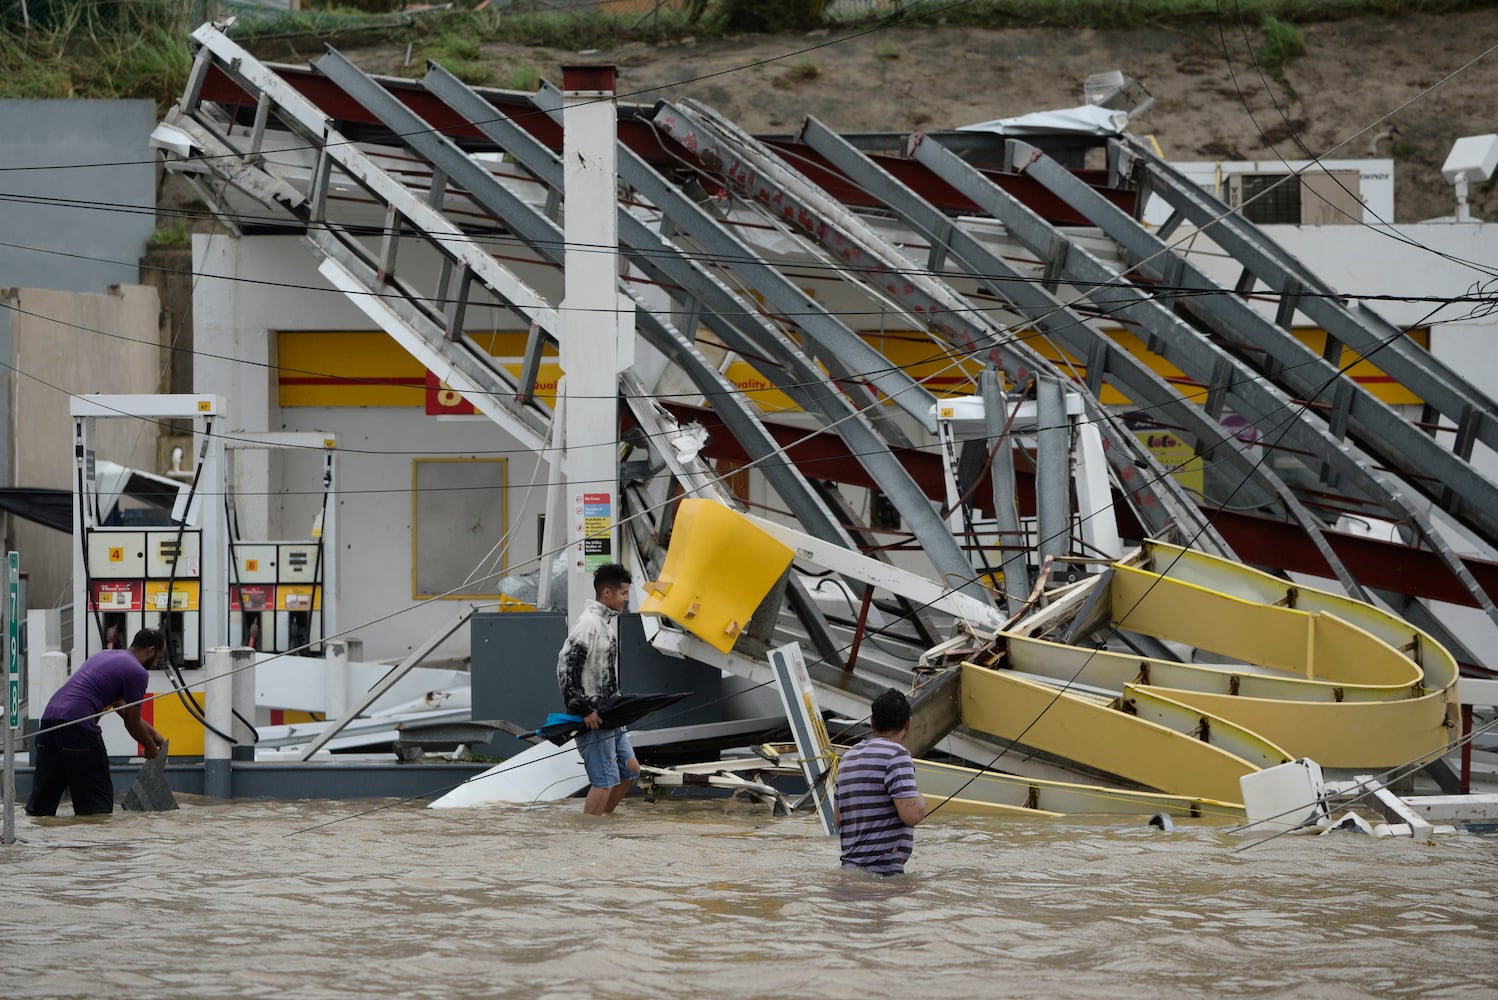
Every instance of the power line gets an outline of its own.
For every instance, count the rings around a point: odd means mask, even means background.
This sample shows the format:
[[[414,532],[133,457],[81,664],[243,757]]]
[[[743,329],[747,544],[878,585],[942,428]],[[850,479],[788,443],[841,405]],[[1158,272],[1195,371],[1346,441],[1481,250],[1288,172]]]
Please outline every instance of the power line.
[[[1239,0],[1234,0],[1237,19],[1247,52],[1261,83],[1294,142],[1311,161],[1291,176],[1297,177],[1314,167],[1322,168],[1326,177],[1355,201],[1359,199],[1333,171],[1325,171],[1321,162],[1328,153],[1315,154],[1306,146],[1273,91],[1250,41]],[[1498,277],[1498,271],[1486,265],[1442,251],[1403,235],[1387,220],[1378,215],[1372,207],[1363,204],[1363,209],[1374,217],[1384,228],[1367,223],[1360,213],[1349,213],[1334,205],[1315,189],[1305,189],[1354,223],[1387,238],[1494,277]],[[1291,166],[1264,130],[1250,107],[1234,70],[1222,23],[1224,19],[1220,0],[1216,0],[1219,34],[1226,68],[1240,104],[1264,143],[1286,167]],[[1290,176],[1269,185],[1271,189],[1289,181]],[[1444,83],[1444,79],[1428,89],[1432,90]],[[1498,49],[1495,45],[1482,55]]]

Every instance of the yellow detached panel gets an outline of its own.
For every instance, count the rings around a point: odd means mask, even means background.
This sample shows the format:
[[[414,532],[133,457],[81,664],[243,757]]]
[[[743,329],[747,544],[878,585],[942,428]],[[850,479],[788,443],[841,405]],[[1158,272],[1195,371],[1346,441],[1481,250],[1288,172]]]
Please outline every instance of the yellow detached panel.
[[[1293,602],[1294,607],[1309,612],[1324,611],[1386,643],[1411,663],[1408,669],[1423,673],[1423,686],[1429,690],[1443,689],[1454,683],[1458,669],[1451,654],[1434,639],[1411,624],[1376,607],[1345,596],[1297,584],[1291,585],[1264,572],[1203,553],[1151,540],[1143,548],[1156,569],[1165,570],[1174,579],[1260,603]],[[1347,683],[1374,684],[1356,668]],[[1398,673],[1389,684],[1404,685],[1412,682],[1411,678]]]
[[[696,498],[680,502],[664,566],[658,580],[645,584],[646,596],[640,612],[667,617],[721,652],[728,652],[754,612],[791,563],[793,551],[736,512],[714,501]]]
[[[1445,747],[1455,731],[1447,727],[1447,696],[1442,692],[1406,701],[1323,704],[1250,698],[1193,691],[1154,689],[1157,693],[1235,723],[1276,744],[1294,757],[1311,757],[1324,767],[1352,769],[1394,767]]]
[[[1156,689],[1130,684],[1124,687],[1124,705],[1131,714],[1223,749],[1260,768],[1272,767],[1291,760],[1293,756],[1255,732],[1241,727],[1222,717],[1176,701],[1164,696]]]
[[[1081,698],[998,671],[962,663],[962,724],[1003,739],[1022,739],[1026,745],[1170,794],[1197,796],[1229,803],[1242,803],[1238,779],[1259,769],[1229,752],[1091,700]]]
[[[1392,686],[1421,684],[1422,672],[1418,665],[1397,650],[1368,632],[1333,615],[1317,612],[1312,618],[1312,638],[1311,675],[1315,680]]]

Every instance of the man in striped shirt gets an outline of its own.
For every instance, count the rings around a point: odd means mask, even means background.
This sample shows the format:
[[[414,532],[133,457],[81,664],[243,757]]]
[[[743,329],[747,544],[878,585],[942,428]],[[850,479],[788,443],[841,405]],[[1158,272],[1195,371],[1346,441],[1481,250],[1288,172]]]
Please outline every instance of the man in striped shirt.
[[[910,728],[911,708],[904,694],[893,688],[875,698],[871,706],[872,735],[847,753],[839,763],[835,794],[835,811],[840,831],[842,868],[862,869],[878,875],[901,875],[913,848],[913,829],[926,815],[926,802],[917,789],[912,757],[902,742]]]

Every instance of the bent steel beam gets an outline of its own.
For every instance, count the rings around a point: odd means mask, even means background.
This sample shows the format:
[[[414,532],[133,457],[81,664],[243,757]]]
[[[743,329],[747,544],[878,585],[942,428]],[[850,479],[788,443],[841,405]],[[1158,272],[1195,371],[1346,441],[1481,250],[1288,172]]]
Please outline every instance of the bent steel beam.
[[[678,138],[689,142],[731,187],[793,225],[882,294],[900,304],[932,334],[969,356],[981,356],[1013,371],[1017,381],[1035,370],[1059,379],[1066,377],[1019,338],[988,323],[984,311],[938,276],[912,269],[909,260],[808,178],[749,135],[707,109],[694,104],[693,111],[705,117],[722,140],[702,125],[682,122]],[[1142,523],[1158,536],[1174,526],[1187,538],[1212,533],[1178,483],[1162,471],[1142,484],[1145,496],[1136,499],[1140,484],[1122,491]],[[1106,453],[1121,484],[1136,478],[1141,456],[1154,457],[1114,421],[1101,416],[1101,407],[1089,400],[1090,415],[1114,445]],[[829,133],[828,145],[841,144],[846,155],[875,166],[849,144]],[[878,199],[882,192],[873,187],[867,192]],[[1212,545],[1218,540],[1209,536],[1205,544]]]
[[[1246,420],[1276,432],[1272,443],[1288,442],[1353,483],[1395,516],[1391,519],[1416,525],[1450,571],[1471,588],[1475,599],[1492,620],[1498,623],[1498,607],[1479,586],[1420,509],[1401,494],[1397,484],[1317,422],[1303,419],[1301,412],[1309,403],[1297,404],[1228,352],[1208,341],[1142,289],[1121,279],[1111,268],[936,143],[921,142],[913,154],[1004,225],[1030,251],[1055,260],[1059,275],[1086,288],[1089,295],[1106,289],[1111,301],[1125,303],[1116,311],[1135,322],[1147,333],[1149,347],[1201,384],[1222,388],[1222,394]]]
[[[1466,431],[1467,446],[1458,452],[1463,459],[1470,460],[1470,441],[1478,440],[1498,451],[1498,403],[1404,336],[1402,331],[1365,307],[1349,308],[1339,294],[1264,233],[1155,155],[1135,138],[1109,141],[1122,173],[1130,173],[1136,165],[1146,173],[1150,187],[1261,280],[1284,295],[1297,287],[1316,294],[1300,297],[1294,307],[1364,358],[1377,351],[1379,367]]]
[[[984,594],[960,545],[945,529],[931,504],[891,452],[865,415],[830,384],[825,374],[767,323],[760,329],[767,339],[749,340],[743,335],[743,324],[764,323],[753,310],[672,243],[652,231],[631,214],[621,209],[620,234],[629,247],[632,264],[683,289],[707,307],[702,320],[734,319],[711,326],[732,348],[754,355],[770,349],[792,380],[800,382],[808,402],[847,443],[923,542],[932,565],[957,588],[976,596]],[[429,71],[429,88],[503,147],[544,183],[560,185],[560,167],[555,155],[509,123],[484,117],[491,114],[484,99],[438,68]],[[681,192],[628,150],[620,149],[620,175],[678,226],[700,239],[718,233],[735,259],[753,257],[753,252],[730,235]],[[828,524],[824,506],[818,500],[815,512],[806,504],[806,525],[820,536],[851,544],[842,529]],[[491,178],[489,182],[475,179],[481,190],[504,189]],[[781,495],[789,502],[797,494],[788,487]],[[766,453],[766,467],[777,464]]]
[[[1235,346],[1247,349],[1246,360],[1263,351],[1265,361],[1254,365],[1258,372],[1298,398],[1313,399],[1334,385],[1333,408],[1325,420],[1338,437],[1342,428],[1363,449],[1492,545],[1498,545],[1498,488],[1468,462],[1404,419],[1351,378],[1344,369],[1301,343],[1286,330],[1222,287],[1185,257],[1106,201],[1037,148],[1015,139],[1010,145],[1018,168],[1078,209],[1124,250],[1137,273],[1181,288],[1218,294],[1184,294],[1180,306]],[[1436,394],[1427,400],[1455,420],[1486,400],[1476,400],[1476,390],[1435,364],[1416,365],[1409,352],[1395,352],[1395,342],[1405,343],[1404,332],[1385,323],[1387,337],[1377,339],[1365,329],[1364,346],[1347,342],[1421,397],[1428,390]],[[1281,279],[1293,278],[1308,289],[1317,279],[1267,246],[1256,245],[1258,253],[1243,262],[1263,278],[1259,268],[1276,261]],[[1247,223],[1235,215],[1206,230],[1213,238],[1224,237],[1232,247],[1262,238],[1260,234],[1244,232]],[[1300,297],[1294,307],[1318,320],[1351,319],[1332,299]],[[1493,414],[1483,414],[1476,427],[1493,423]]]
[[[337,52],[330,50],[315,66],[401,138],[410,147],[465,190],[486,211],[493,214],[543,258],[560,264],[566,241],[561,227],[514,194],[452,142]],[[739,391],[706,360],[689,337],[642,306],[636,311],[637,323],[649,342],[684,370],[722,418],[791,509],[818,535],[852,547],[852,542],[794,467],[776,459],[779,448],[760,425]],[[551,165],[550,176],[542,175],[543,165],[532,158],[527,167],[560,191],[561,167],[554,154],[535,145]],[[475,102],[483,100],[454,79],[454,83]],[[521,132],[529,145],[535,142]]]

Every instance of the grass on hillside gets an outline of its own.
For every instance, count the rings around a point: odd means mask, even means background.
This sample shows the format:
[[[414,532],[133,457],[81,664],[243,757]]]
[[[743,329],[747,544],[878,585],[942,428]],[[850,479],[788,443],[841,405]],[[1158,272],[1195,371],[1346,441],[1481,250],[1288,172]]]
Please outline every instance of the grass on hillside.
[[[1305,52],[1304,35],[1299,28],[1273,17],[1266,17],[1260,26],[1264,44],[1258,55],[1259,64],[1263,70],[1276,80],[1294,97],[1294,90],[1284,73],[1285,62]]]
[[[0,98],[149,98],[162,101],[180,92],[192,61],[192,49],[184,27],[187,4],[184,0],[118,0],[112,5],[55,3],[44,9],[51,15],[27,32],[8,22],[0,32]]]
[[[500,70],[483,57],[482,44],[498,42],[576,51],[593,48],[607,51],[628,40],[649,42],[731,36],[746,4],[762,11],[785,10],[788,30],[803,30],[807,11],[823,9],[815,0],[781,0],[760,7],[745,0],[692,0],[681,10],[661,10],[646,18],[589,12],[448,11],[414,16],[360,11],[332,3],[314,11],[269,11],[234,0],[215,0],[218,10],[242,17],[231,34],[254,53],[273,60],[321,39],[345,48],[376,41],[412,44],[414,73],[431,57],[471,84],[533,85],[529,66]],[[14,15],[0,21],[0,98],[143,97],[167,106],[179,97],[191,64],[190,30],[193,0],[112,0],[96,3],[32,0],[33,30],[25,32]],[[1491,6],[1491,0],[977,0],[955,7],[950,0],[913,0],[900,16],[883,19],[907,27],[948,25],[999,28],[1019,25],[1109,29],[1215,22],[1223,15],[1259,28],[1266,43],[1260,55],[1267,71],[1283,81],[1283,65],[1303,43],[1295,24],[1346,17],[1455,12]],[[878,17],[833,27],[878,24]],[[885,48],[879,58],[894,58],[898,51]]]

